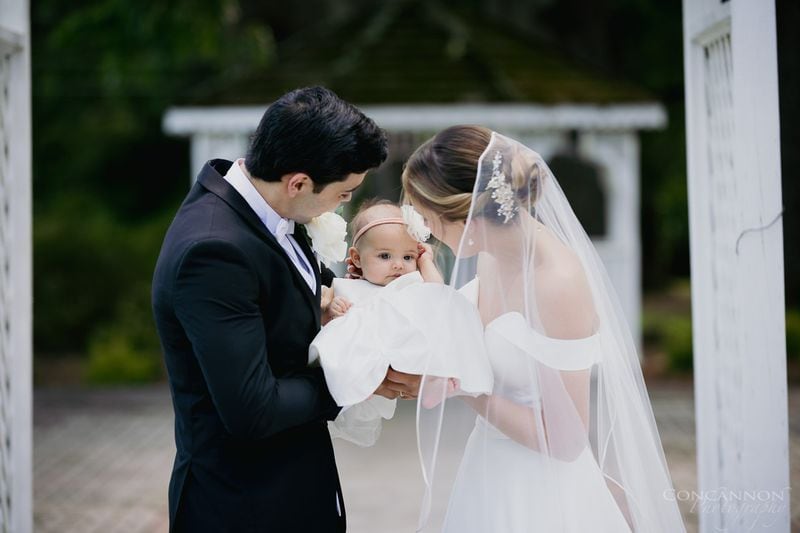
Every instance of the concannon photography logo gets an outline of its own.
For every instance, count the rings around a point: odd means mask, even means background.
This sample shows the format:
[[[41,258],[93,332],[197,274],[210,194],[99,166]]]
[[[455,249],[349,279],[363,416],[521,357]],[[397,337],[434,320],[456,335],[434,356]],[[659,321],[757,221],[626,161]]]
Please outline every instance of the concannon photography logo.
[[[772,527],[782,514],[789,508],[791,487],[787,487],[781,490],[747,490],[723,488],[698,491],[668,489],[663,494],[664,498],[670,501],[682,502],[684,508],[686,503],[690,504],[689,513],[719,515],[721,524],[737,524],[737,528],[746,525],[748,531],[756,531]],[[716,531],[725,532],[728,528],[723,525],[714,525]]]

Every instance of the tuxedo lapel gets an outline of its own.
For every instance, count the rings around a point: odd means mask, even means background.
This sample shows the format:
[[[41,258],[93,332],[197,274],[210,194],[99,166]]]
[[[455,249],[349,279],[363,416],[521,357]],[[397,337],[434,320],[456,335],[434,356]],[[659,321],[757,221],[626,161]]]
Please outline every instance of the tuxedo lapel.
[[[292,260],[274,236],[266,227],[242,196],[222,177],[228,170],[232,164],[229,160],[215,159],[206,163],[198,176],[198,183],[206,189],[220,198],[240,215],[245,221],[265,243],[274,249],[285,261],[295,280],[306,300],[313,310],[317,326],[320,324],[320,272],[305,236],[305,231],[301,234],[295,230],[296,239],[311,263],[317,289],[316,294],[311,289],[306,281],[298,271]],[[302,226],[295,224],[296,228]]]

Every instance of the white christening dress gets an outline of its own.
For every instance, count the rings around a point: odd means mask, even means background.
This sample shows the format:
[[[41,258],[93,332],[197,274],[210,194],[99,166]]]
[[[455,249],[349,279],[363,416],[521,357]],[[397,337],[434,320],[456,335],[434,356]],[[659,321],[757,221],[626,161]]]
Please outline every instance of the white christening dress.
[[[461,293],[444,284],[425,282],[417,271],[402,276],[384,287],[362,280],[335,278],[333,284],[334,294],[347,298],[353,304],[346,314],[333,320],[323,327],[309,347],[309,363],[322,365],[328,387],[337,404],[347,408],[329,426],[333,436],[347,439],[362,445],[372,445],[378,437],[382,418],[388,419],[393,415],[395,402],[373,394],[385,378],[388,368],[407,373],[458,380],[458,394],[483,394],[492,392],[493,377],[484,342],[479,314],[475,305]]]

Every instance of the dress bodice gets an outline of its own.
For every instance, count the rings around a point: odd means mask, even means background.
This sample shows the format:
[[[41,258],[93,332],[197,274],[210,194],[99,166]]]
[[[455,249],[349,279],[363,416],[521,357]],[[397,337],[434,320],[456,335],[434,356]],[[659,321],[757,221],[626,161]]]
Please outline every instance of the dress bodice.
[[[600,337],[596,334],[588,337],[576,339],[559,339],[546,336],[530,326],[522,313],[511,311],[500,315],[485,325],[484,332],[485,344],[495,380],[494,393],[524,404],[538,404],[540,395],[537,376],[541,365],[557,370],[568,371],[587,370],[600,361],[601,352]],[[479,282],[477,277],[458,290],[476,305],[478,304]]]

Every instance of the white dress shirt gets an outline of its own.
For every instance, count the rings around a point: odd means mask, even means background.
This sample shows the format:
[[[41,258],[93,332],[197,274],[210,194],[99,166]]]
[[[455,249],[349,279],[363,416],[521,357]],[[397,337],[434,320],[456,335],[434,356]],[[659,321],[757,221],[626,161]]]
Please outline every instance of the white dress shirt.
[[[245,160],[240,158],[235,161],[224,178],[245,200],[265,226],[286,252],[293,264],[310,288],[312,292],[316,293],[316,281],[312,266],[307,257],[293,236],[295,221],[281,217],[265,200],[245,174],[243,168]]]

